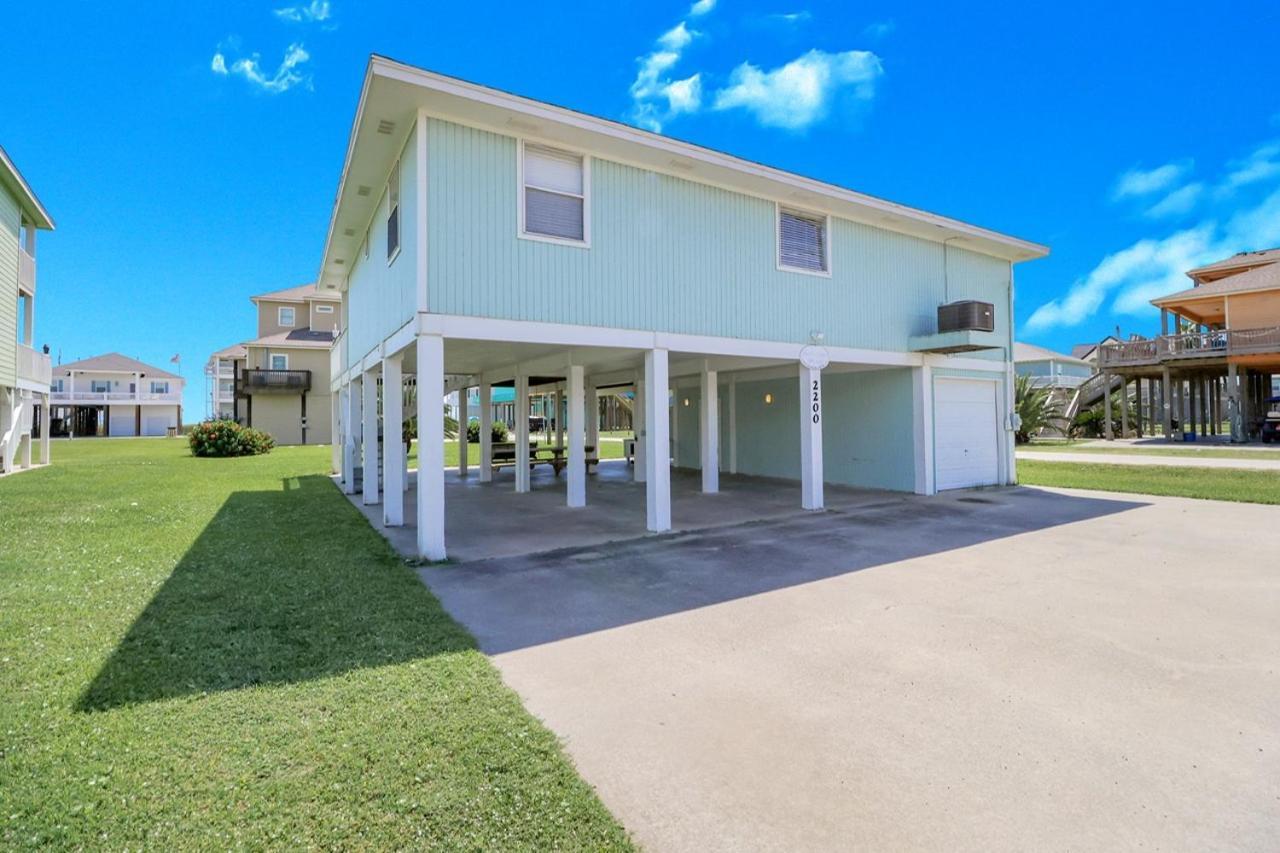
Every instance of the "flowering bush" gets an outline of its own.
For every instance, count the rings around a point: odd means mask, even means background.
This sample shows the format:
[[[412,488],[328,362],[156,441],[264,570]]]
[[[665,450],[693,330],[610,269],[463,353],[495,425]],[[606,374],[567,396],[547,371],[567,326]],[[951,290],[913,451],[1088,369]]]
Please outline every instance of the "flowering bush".
[[[274,439],[265,432],[241,425],[231,420],[220,419],[202,422],[192,427],[189,433],[189,439],[192,455],[203,457],[230,457],[258,455],[268,453],[274,446]]]

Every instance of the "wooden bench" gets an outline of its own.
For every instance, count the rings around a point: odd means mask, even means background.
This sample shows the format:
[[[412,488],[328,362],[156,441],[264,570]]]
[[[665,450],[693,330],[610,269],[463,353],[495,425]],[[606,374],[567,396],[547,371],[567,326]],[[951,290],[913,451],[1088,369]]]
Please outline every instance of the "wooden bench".
[[[530,443],[530,469],[539,464],[547,464],[553,468],[554,474],[558,477],[561,471],[568,466],[567,447],[538,447],[534,441]],[[516,449],[514,443],[501,443],[491,446],[491,468],[496,469],[516,466]],[[588,473],[598,462],[595,446],[587,445],[583,447],[586,455],[586,466]]]

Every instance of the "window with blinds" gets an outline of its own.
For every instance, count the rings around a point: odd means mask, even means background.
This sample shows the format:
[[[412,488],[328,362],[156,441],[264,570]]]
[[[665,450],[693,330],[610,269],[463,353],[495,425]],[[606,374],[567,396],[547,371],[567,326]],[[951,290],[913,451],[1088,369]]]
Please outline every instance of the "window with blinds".
[[[391,260],[399,250],[400,242],[399,199],[400,167],[398,159],[393,166],[388,182],[387,190],[389,209],[387,224],[387,260]]]
[[[828,273],[828,246],[827,223],[826,217],[780,208],[778,230],[779,266],[809,272]]]
[[[585,164],[582,156],[538,145],[526,144],[523,148],[523,229],[524,234],[585,242],[586,202]]]

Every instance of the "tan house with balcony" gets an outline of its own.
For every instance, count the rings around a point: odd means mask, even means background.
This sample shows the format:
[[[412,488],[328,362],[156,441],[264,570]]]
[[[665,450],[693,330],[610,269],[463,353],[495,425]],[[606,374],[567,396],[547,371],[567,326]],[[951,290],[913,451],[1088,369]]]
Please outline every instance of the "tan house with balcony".
[[[1272,395],[1273,379],[1280,374],[1280,249],[1244,253],[1187,272],[1194,286],[1151,301],[1161,310],[1161,336],[1103,345],[1099,352],[1099,368],[1105,375],[1120,378],[1124,399],[1144,399],[1150,402],[1136,407],[1135,418],[1162,422],[1166,436],[1190,439],[1224,433],[1237,443],[1251,440],[1259,436],[1267,399]],[[1147,394],[1141,394],[1142,382],[1148,383]],[[1125,407],[1126,430],[1130,406]]]
[[[228,418],[270,433],[279,444],[323,444],[331,441],[330,362],[329,350],[338,324],[339,295],[318,291],[313,283],[250,297],[257,311],[258,338],[222,349],[211,356],[205,370],[209,391],[209,417]]]
[[[49,460],[48,430],[41,430],[39,424],[48,423],[51,361],[47,353],[34,349],[35,304],[37,288],[36,273],[36,233],[40,230],[53,230],[55,224],[4,150],[0,147],[0,474],[32,467],[33,441],[40,435],[40,461],[47,464]]]
[[[52,369],[50,435],[71,437],[100,436],[128,437],[147,436],[162,436],[179,432],[182,421],[182,397],[184,382],[181,376],[117,353],[108,353],[90,358],[58,365]]]

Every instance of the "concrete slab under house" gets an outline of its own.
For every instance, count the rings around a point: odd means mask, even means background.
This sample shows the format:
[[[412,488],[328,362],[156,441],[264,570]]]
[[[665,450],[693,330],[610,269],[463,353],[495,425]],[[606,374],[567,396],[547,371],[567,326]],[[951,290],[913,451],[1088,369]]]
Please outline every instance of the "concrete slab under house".
[[[616,501],[635,532],[662,532],[688,525],[678,514],[699,511],[672,492],[715,499],[728,483],[784,482],[793,511],[824,509],[831,488],[932,494],[940,490],[1013,483],[1012,336],[1013,264],[1047,254],[1043,246],[608,121],[374,57],[367,68],[316,286],[340,295],[339,333],[331,351],[333,463],[344,491],[357,497],[386,528],[410,527],[417,555],[434,560],[450,555],[446,543],[489,511],[516,514],[542,500],[582,513],[620,476],[643,501]],[[515,417],[513,443],[497,453],[490,436],[493,388],[512,387],[516,413],[528,413],[530,394],[552,393],[561,401],[553,454],[565,469],[550,473],[531,452],[528,417]],[[636,439],[634,465],[605,470],[597,464],[599,394],[632,394]],[[478,388],[479,469],[445,473],[443,398],[456,391],[466,423],[470,388]],[[416,414],[420,462],[412,501],[401,424]],[[464,517],[446,509],[465,494],[470,509]],[[483,506],[474,497],[501,490],[508,494]]]

